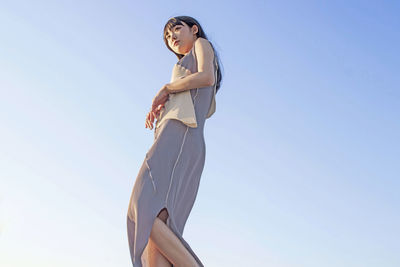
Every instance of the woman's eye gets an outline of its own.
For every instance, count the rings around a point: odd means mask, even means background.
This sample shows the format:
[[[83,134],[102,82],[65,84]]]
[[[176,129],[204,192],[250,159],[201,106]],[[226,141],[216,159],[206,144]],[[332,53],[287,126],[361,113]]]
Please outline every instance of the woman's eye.
[[[180,29],[182,27],[175,27],[174,31],[176,31]],[[170,37],[170,35],[168,35],[167,34],[166,39],[169,39]]]

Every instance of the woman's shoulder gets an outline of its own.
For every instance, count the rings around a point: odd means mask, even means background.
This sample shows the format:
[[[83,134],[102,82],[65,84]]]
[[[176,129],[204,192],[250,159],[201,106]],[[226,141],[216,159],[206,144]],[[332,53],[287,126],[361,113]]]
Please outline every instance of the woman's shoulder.
[[[209,54],[213,55],[214,54],[214,50],[209,40],[202,37],[198,37],[195,42],[195,47],[194,49],[197,55],[199,53],[204,54]]]
[[[198,45],[200,43],[202,45],[210,46],[211,48],[211,44],[209,40],[203,37],[199,37],[195,40],[195,44]]]

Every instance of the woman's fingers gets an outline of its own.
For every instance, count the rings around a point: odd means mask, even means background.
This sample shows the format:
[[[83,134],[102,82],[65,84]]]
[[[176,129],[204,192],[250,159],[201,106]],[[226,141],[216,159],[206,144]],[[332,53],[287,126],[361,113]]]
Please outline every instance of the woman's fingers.
[[[158,119],[159,116],[162,108],[165,106],[165,102],[160,104],[159,104],[153,108],[153,105],[151,111],[148,112],[146,116],[145,125],[145,127],[151,129],[153,128],[153,124],[155,119]]]
[[[162,109],[163,105],[161,104],[156,108],[156,112],[158,112]]]
[[[155,118],[156,117],[158,119],[160,114],[160,110],[159,108],[156,112]]]
[[[148,128],[150,127],[148,119],[149,118],[149,114],[146,115],[145,123],[145,127]]]
[[[151,125],[153,125],[155,117],[155,115],[154,111],[151,111],[150,120]]]
[[[152,122],[153,120],[153,111],[150,111],[149,114],[149,121]]]
[[[164,106],[166,101],[168,101],[169,97],[169,94],[166,94],[165,96],[156,100],[154,98],[153,100],[151,109],[153,110],[157,108],[157,107],[161,105]]]
[[[153,127],[151,120],[151,112],[149,112],[146,117],[145,123],[145,127],[150,129],[154,128]]]
[[[161,110],[164,106],[165,105],[162,104],[158,105],[153,111],[152,109],[153,119],[158,118],[159,115]]]
[[[157,119],[159,115],[160,115],[161,111],[164,107],[164,104],[160,105],[157,111]]]

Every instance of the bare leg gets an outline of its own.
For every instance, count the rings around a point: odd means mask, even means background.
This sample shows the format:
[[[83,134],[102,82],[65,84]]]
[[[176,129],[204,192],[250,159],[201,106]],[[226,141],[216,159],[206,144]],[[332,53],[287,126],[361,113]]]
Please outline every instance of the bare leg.
[[[148,247],[148,258],[149,266],[152,267],[172,267],[172,265],[164,255],[160,252],[156,246],[156,244],[152,241],[151,237],[149,240]]]
[[[148,256],[149,266],[152,267],[172,267],[172,265],[168,260],[159,250],[156,245],[150,237],[148,244]],[[166,222],[168,215],[168,213],[164,210],[157,216],[164,222]]]
[[[172,265],[167,265],[173,263],[177,267],[190,267],[188,266],[199,267],[195,259],[183,245],[179,239],[171,230],[165,223],[168,214],[164,209],[155,220],[151,231],[149,245],[150,243],[149,258],[149,262],[155,262],[166,265],[154,265],[154,267],[169,267]],[[155,245],[156,249],[162,256],[162,257],[156,253],[150,253],[155,250],[150,250],[153,244]],[[154,256],[158,258],[154,260]],[[149,264],[153,267],[153,265]]]

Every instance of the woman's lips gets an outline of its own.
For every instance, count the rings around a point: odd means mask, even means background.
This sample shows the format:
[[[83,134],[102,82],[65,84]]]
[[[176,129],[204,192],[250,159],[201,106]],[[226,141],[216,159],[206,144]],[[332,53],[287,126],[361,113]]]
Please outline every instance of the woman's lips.
[[[177,46],[179,43],[179,41],[176,41],[174,44],[174,46]]]

